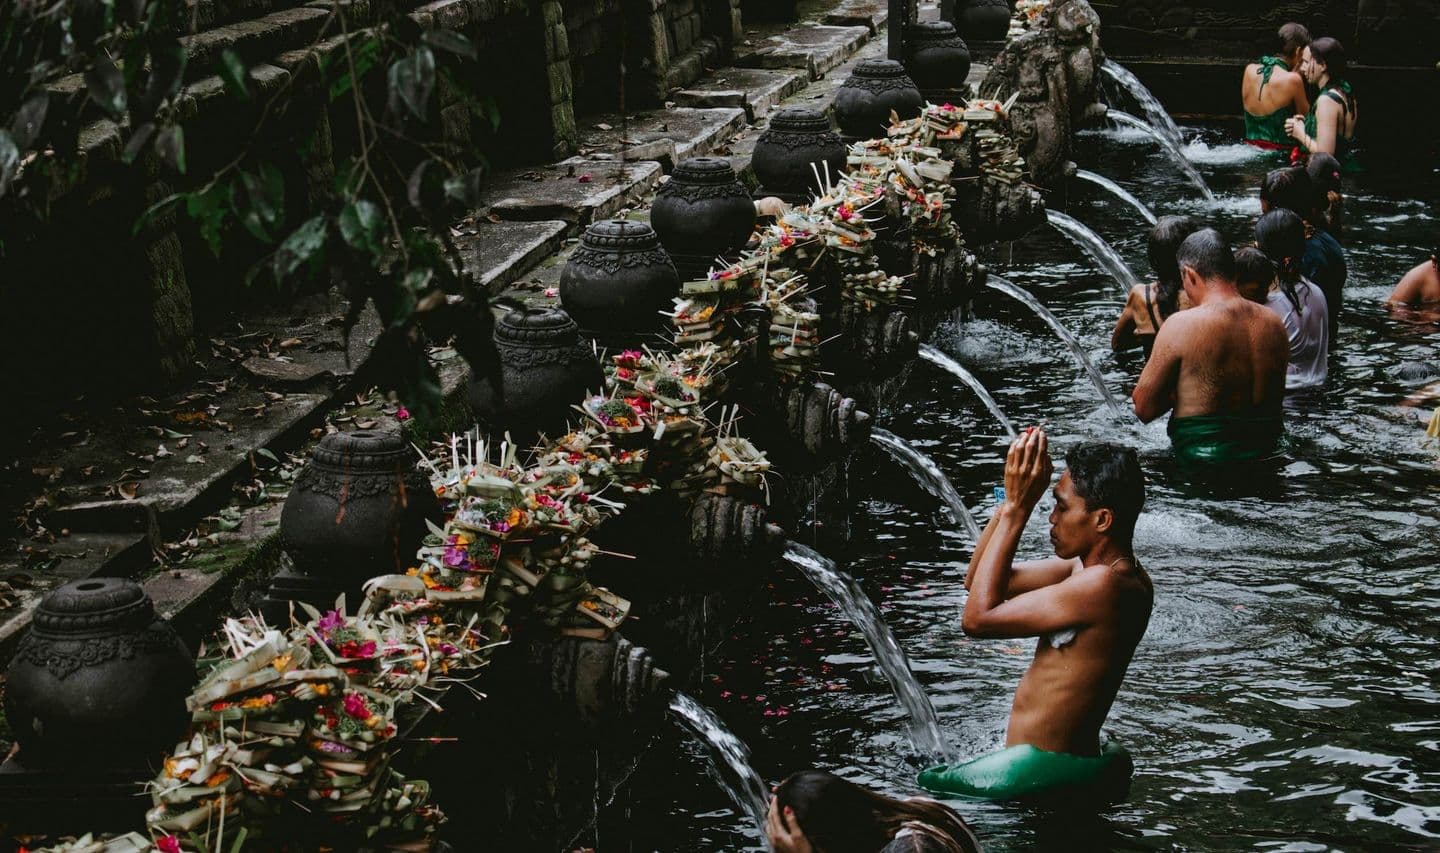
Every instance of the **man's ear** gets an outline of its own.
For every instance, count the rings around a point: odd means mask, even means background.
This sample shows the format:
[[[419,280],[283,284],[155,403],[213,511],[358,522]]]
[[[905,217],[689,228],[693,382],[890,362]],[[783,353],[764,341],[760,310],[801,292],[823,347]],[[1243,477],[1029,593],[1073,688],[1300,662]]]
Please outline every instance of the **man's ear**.
[[[1114,519],[1114,515],[1112,510],[1106,507],[1102,507],[1094,513],[1094,525],[1097,533],[1106,534],[1113,527]]]

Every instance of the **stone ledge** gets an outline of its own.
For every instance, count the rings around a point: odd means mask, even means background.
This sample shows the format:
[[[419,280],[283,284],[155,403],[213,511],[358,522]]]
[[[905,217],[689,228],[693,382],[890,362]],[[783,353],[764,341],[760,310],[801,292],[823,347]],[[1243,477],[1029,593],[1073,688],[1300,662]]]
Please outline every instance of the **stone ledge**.
[[[866,27],[840,27],[820,25],[805,25],[766,38],[751,52],[736,56],[735,64],[744,67],[775,68],[804,68],[812,80],[820,78],[843,63],[871,38],[871,30]]]
[[[574,229],[583,228],[593,221],[609,217],[634,204],[657,183],[661,173],[660,164],[654,161],[622,162],[574,158],[563,163],[534,169],[511,170],[502,174],[483,190],[482,206],[502,220],[519,221],[563,220]]]
[[[569,225],[566,221],[549,220],[534,222],[479,222],[473,232],[457,237],[455,241],[466,271],[476,276],[478,285],[493,296],[498,295],[507,287],[548,257],[562,248]]]
[[[735,68],[728,68],[716,72],[711,78],[674,93],[672,97],[677,105],[692,107],[739,107],[744,109],[751,122],[766,116],[779,105],[781,101],[799,91],[809,81],[805,75],[795,71]]]
[[[850,0],[827,13],[822,20],[825,24],[837,26],[865,26],[873,36],[888,20],[888,4],[882,0]]]
[[[563,161],[562,165],[592,161],[635,161],[654,160],[668,174],[680,160],[710,153],[723,145],[746,124],[747,112],[738,106],[713,108],[677,107],[631,115],[623,125],[617,115],[589,116],[590,128],[582,133],[582,155]]]

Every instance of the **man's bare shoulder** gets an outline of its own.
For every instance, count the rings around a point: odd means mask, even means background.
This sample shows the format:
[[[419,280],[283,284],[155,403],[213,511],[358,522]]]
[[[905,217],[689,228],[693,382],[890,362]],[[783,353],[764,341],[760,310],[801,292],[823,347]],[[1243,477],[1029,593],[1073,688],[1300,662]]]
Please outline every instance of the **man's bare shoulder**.
[[[1153,596],[1153,585],[1147,572],[1140,566],[1128,560],[1123,560],[1113,564],[1099,564],[1087,566],[1073,574],[1066,582],[1081,584],[1093,594],[1100,594],[1117,597],[1142,594],[1147,600]]]

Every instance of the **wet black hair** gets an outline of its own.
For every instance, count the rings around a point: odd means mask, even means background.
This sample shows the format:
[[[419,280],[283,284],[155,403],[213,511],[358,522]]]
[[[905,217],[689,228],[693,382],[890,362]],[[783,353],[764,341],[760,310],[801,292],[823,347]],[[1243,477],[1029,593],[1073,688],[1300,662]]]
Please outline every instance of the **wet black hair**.
[[[1283,58],[1290,57],[1311,43],[1311,34],[1304,25],[1296,22],[1288,22],[1280,27],[1277,34],[1279,55]]]
[[[1296,213],[1302,220],[1309,221],[1314,217],[1316,201],[1314,186],[1305,168],[1296,166],[1273,170],[1267,173],[1262,183],[1260,197],[1271,209],[1284,208]]]
[[[1324,64],[1331,84],[1337,84],[1348,80],[1348,66],[1343,45],[1338,40],[1331,37],[1322,37],[1311,42],[1309,46],[1312,58]]]
[[[1177,311],[1180,291],[1180,270],[1176,260],[1176,253],[1181,243],[1191,234],[1200,229],[1200,224],[1191,217],[1182,215],[1167,215],[1159,218],[1149,233],[1147,252],[1150,265],[1157,279],[1158,301],[1161,317],[1169,316]]]
[[[1282,208],[1276,208],[1260,217],[1255,228],[1257,244],[1274,265],[1281,288],[1297,312],[1301,312],[1302,308],[1295,287],[1301,278],[1300,263],[1305,247],[1305,230],[1303,221],[1292,211]]]
[[[1326,230],[1338,238],[1343,233],[1343,201],[1341,180],[1342,168],[1338,160],[1330,154],[1323,152],[1318,152],[1310,155],[1305,167],[1316,194],[1316,210],[1323,214]]]
[[[1181,268],[1190,267],[1205,281],[1216,278],[1233,282],[1235,278],[1235,262],[1233,252],[1228,242],[1216,229],[1207,227],[1194,232],[1184,240],[1177,251],[1177,263]]]
[[[1237,285],[1252,284],[1262,284],[1267,287],[1275,279],[1276,273],[1275,267],[1265,253],[1255,246],[1247,245],[1235,249],[1236,277]]]
[[[1145,477],[1140,465],[1137,452],[1132,448],[1112,443],[1090,442],[1077,445],[1068,451],[1065,458],[1069,475],[1076,492],[1084,501],[1087,509],[1092,512],[1102,508],[1110,509],[1114,517],[1111,536],[1128,543],[1133,535],[1134,527],[1145,502]]]
[[[947,853],[979,853],[979,843],[963,820],[950,808],[932,800],[918,798],[899,800],[876,793],[825,771],[809,770],[792,774],[778,786],[775,793],[777,807],[793,809],[795,821],[816,853],[876,853],[888,844],[901,829],[908,825],[934,843],[924,849],[943,849]]]

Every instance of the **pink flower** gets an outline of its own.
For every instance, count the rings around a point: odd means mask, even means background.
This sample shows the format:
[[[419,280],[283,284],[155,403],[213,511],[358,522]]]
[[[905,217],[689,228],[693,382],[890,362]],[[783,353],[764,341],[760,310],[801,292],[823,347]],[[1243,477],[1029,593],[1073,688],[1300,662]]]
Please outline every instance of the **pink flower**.
[[[402,405],[397,410],[395,414],[395,418],[400,421],[408,420],[411,416],[407,408]]]
[[[350,716],[359,720],[367,720],[372,714],[362,694],[351,693],[344,696],[343,705],[345,712]]]
[[[155,842],[155,848],[163,853],[181,853],[182,850],[180,841],[177,836],[169,835],[159,837]]]
[[[468,551],[464,546],[450,545],[445,550],[443,558],[444,565],[451,567],[457,567],[465,565],[469,559]]]
[[[345,620],[338,610],[332,610],[324,615],[316,624],[316,630],[323,636],[336,629],[344,626]]]

